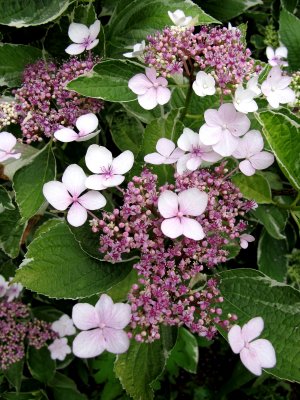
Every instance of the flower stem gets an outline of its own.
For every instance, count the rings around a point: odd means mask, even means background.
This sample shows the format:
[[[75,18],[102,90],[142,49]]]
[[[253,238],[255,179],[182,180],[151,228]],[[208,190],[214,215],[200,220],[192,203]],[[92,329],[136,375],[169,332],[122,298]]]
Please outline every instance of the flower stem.
[[[238,171],[239,167],[238,166],[235,168],[226,175],[226,176],[222,179],[225,180],[227,179],[237,171]]]

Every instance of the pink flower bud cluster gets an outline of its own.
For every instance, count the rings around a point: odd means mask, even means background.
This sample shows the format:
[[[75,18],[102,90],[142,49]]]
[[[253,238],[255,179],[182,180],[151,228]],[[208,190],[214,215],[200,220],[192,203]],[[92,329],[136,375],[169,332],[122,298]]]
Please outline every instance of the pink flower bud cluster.
[[[204,25],[198,33],[194,33],[194,27],[189,28],[177,27],[166,27],[162,32],[158,32],[153,36],[147,36],[149,42],[144,51],[146,64],[155,68],[162,76],[167,77],[175,73],[180,73],[185,72],[191,75],[196,67],[202,70],[210,69],[220,88],[229,90],[231,86],[242,82],[244,78],[248,76],[253,72],[254,66],[254,60],[250,59],[251,51],[247,49],[241,39],[241,33],[239,29],[217,28],[210,28]]]
[[[51,137],[55,131],[63,127],[74,128],[77,117],[91,112],[96,113],[100,111],[103,107],[103,102],[99,100],[81,96],[74,92],[64,89],[67,83],[78,76],[88,72],[92,69],[95,64],[96,60],[89,58],[85,60],[80,60],[74,57],[60,66],[50,61],[40,60],[33,64],[28,65],[24,71],[22,86],[14,92],[16,101],[15,111],[19,114],[19,121],[25,142],[29,144],[33,141],[42,140],[42,137]]]
[[[17,300],[9,302],[3,299],[0,303],[0,369],[7,369],[12,364],[22,359],[25,355],[25,342],[27,342],[29,346],[32,346],[38,349],[45,345],[48,340],[54,340],[58,334],[51,329],[51,324],[37,319],[30,321],[30,310],[28,306]]]
[[[215,280],[209,280],[205,288],[194,290],[194,283],[199,277],[205,266],[211,268],[220,263],[226,262],[229,253],[225,246],[233,242],[239,245],[237,240],[248,224],[241,218],[245,213],[245,203],[238,188],[224,178],[224,166],[222,165],[212,171],[201,169],[189,174],[179,175],[175,174],[175,185],[166,185],[157,189],[157,176],[151,173],[148,169],[144,169],[140,177],[134,177],[124,193],[124,204],[120,209],[116,209],[111,213],[102,213],[102,219],[92,221],[92,231],[101,232],[99,251],[105,254],[104,259],[113,262],[120,261],[124,256],[134,250],[139,250],[140,259],[133,267],[138,271],[139,282],[133,286],[129,296],[133,314],[131,326],[135,340],[150,342],[159,338],[159,325],[163,323],[169,325],[185,325],[193,332],[211,339],[216,332],[214,324],[228,325],[230,320],[221,318],[222,311],[220,305],[222,300]],[[196,219],[202,226],[206,235],[203,240],[197,241],[184,237],[172,240],[165,237],[161,230],[162,218],[157,209],[158,195],[167,189],[178,192],[195,187],[207,193],[209,198],[206,211]]]

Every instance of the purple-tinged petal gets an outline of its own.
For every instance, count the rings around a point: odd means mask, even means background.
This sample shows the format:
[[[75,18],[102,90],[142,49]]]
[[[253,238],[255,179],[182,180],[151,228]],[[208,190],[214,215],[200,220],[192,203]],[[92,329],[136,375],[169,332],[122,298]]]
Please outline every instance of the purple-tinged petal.
[[[155,68],[151,67],[152,68],[145,68],[146,75],[147,77],[152,83],[153,84],[157,83],[156,74],[156,72]]]
[[[94,173],[101,173],[103,169],[104,168],[108,168],[112,163],[113,157],[112,159],[112,154],[107,148],[94,144],[90,146],[89,147],[86,154],[85,159],[86,164],[89,170]]]
[[[138,96],[138,102],[142,108],[147,109],[145,110],[150,110],[156,107],[158,103],[157,98],[157,90],[153,87],[149,88],[146,93]]]
[[[78,197],[86,188],[85,184],[86,176],[82,168],[76,164],[70,164],[66,169],[62,177],[62,181],[65,186],[69,192],[72,196],[76,196]]]
[[[165,138],[162,138],[157,141],[156,148],[157,152],[165,157],[169,157],[171,154],[175,149],[175,144],[174,142],[170,140]]]
[[[69,128],[63,128],[58,130],[54,133],[54,137],[58,140],[62,142],[68,143],[69,142],[76,141],[78,137],[78,134],[73,130]]]
[[[245,341],[245,342],[249,342],[258,337],[262,332],[264,328],[264,322],[262,318],[260,317],[256,317],[254,318],[253,318],[244,325],[243,324],[242,331],[242,335]]]
[[[211,152],[206,152],[201,155],[202,160],[208,162],[214,163],[222,159],[223,157],[215,152],[213,151],[209,151]]]
[[[152,88],[154,86],[153,85],[145,75],[141,73],[139,73],[131,78],[128,83],[128,87],[136,94],[138,95],[142,95],[146,93],[148,89]]]
[[[62,211],[66,210],[68,206],[72,203],[72,199],[65,186],[63,183],[56,181],[51,181],[43,185],[43,193],[47,201],[56,209]]]
[[[93,191],[89,191],[80,197],[79,197],[78,201],[82,206],[88,210],[97,210],[105,206],[106,204],[106,200],[104,196],[100,193],[92,190]]]
[[[228,123],[228,130],[236,137],[244,135],[249,129],[250,127],[250,121],[248,117],[244,114],[240,112],[236,112],[236,116],[233,122]]]
[[[269,152],[265,151],[263,151],[250,157],[249,159],[254,169],[261,170],[268,168],[271,164],[272,165],[275,159],[273,154]]]
[[[104,180],[103,179],[103,183],[107,189],[108,186],[109,187],[114,187],[120,185],[125,179],[126,178],[122,175],[114,175],[110,177],[109,177]]]
[[[199,145],[199,136],[200,135],[188,128],[184,128],[183,132],[178,139],[177,144],[179,148],[185,151],[191,152],[193,148]]]
[[[249,344],[249,348],[253,351],[255,351],[258,359],[262,368],[273,368],[276,364],[276,357],[275,350],[273,346],[269,340],[263,339],[259,339],[254,341]]]
[[[201,126],[199,133],[199,138],[203,144],[208,145],[214,145],[218,143],[221,140],[223,131],[221,127],[217,126],[209,126],[205,124]]]
[[[90,358],[95,357],[101,354],[106,348],[106,343],[101,329],[92,329],[94,330],[80,332],[75,338],[73,342],[73,354],[78,357],[83,358]]]
[[[241,361],[248,370],[255,375],[260,376],[262,373],[262,369],[260,363],[260,361],[257,355],[256,351],[251,350],[251,348],[243,348],[240,353],[240,357]]]
[[[111,298],[111,297],[106,294],[102,294],[97,302],[95,306],[95,308],[98,318],[100,324],[104,324],[109,326],[110,317],[112,313],[114,304],[112,299]]]
[[[238,146],[237,148],[232,155],[236,158],[240,159],[241,158],[248,158],[253,155],[260,152],[263,148],[264,145],[263,138],[260,132],[256,130],[252,130],[248,132],[238,141]]]
[[[86,46],[86,50],[90,50],[97,46],[99,42],[99,39],[95,39],[95,40],[90,43],[90,44]]]
[[[109,321],[108,326],[115,329],[124,329],[129,323],[131,319],[131,308],[129,304],[117,303],[113,305],[113,306]]]
[[[168,103],[171,97],[171,92],[168,88],[160,86],[158,86],[156,90],[156,95],[157,103],[161,105]]]
[[[83,330],[87,330],[95,328],[99,326],[99,321],[98,316],[96,310],[96,308],[90,304],[86,303],[78,303],[73,307],[72,314],[72,319],[74,324],[78,329]]]
[[[231,103],[226,103],[222,105],[221,105],[218,110],[218,114],[222,125],[226,124],[226,125],[230,124],[236,120],[237,114],[237,113],[233,104]]]
[[[125,150],[127,151],[122,152],[119,156],[114,159],[113,159],[112,163],[113,173],[118,175],[122,175],[126,173],[132,168],[134,161],[134,157],[133,153],[129,150]]]
[[[80,54],[85,51],[85,46],[82,44],[70,44],[65,50],[65,52],[71,55],[76,55]]]
[[[96,132],[93,132],[89,134],[81,136],[78,135],[76,141],[79,142],[87,141],[93,138],[99,134],[99,131],[94,131]]]
[[[68,30],[68,35],[71,40],[75,43],[80,44],[82,44],[86,38],[88,38],[90,33],[88,27],[83,24],[77,23],[71,23]]]
[[[86,222],[87,218],[87,212],[85,208],[78,203],[73,203],[69,210],[67,214],[67,220],[72,226],[77,227],[81,226]]]
[[[97,174],[89,176],[86,180],[85,183],[85,184],[88,189],[98,190],[102,190],[106,189],[106,186],[103,184],[105,181],[106,180],[104,175]]]
[[[189,171],[193,171],[197,170],[197,168],[201,165],[202,159],[201,157],[192,156],[187,162],[186,164],[187,168]]]
[[[76,122],[76,126],[80,133],[85,134],[85,135],[90,133],[94,131],[98,126],[98,119],[96,115],[92,113],[88,113],[79,117]]]
[[[159,197],[158,202],[158,209],[161,215],[165,218],[169,218],[174,217],[177,215],[178,211],[178,198],[177,194],[169,190],[165,190]]]
[[[177,173],[181,175],[187,171],[187,161],[193,156],[189,153],[184,155],[178,159],[176,169],[177,169]]]
[[[244,348],[245,344],[241,331],[241,327],[239,325],[235,325],[229,330],[228,335],[228,341],[231,348],[234,353],[236,354],[240,353],[243,348]]]
[[[150,153],[144,157],[144,161],[147,163],[149,163],[155,165],[160,165],[165,163],[166,157],[161,155],[162,154],[154,153]]]
[[[226,131],[223,131],[222,138],[217,144],[213,145],[213,150],[219,154],[224,157],[231,156],[233,152],[234,152],[238,145],[238,138],[234,137],[228,130],[224,130]]]
[[[272,47],[268,46],[266,49],[266,53],[268,60],[272,60],[275,56],[275,53]]]
[[[89,27],[89,36],[91,40],[95,40],[98,36],[100,31],[100,28],[101,24],[99,20],[95,20],[95,22],[91,25]]]
[[[10,152],[16,144],[17,142],[17,140],[15,136],[8,132],[0,132],[0,149],[5,151],[6,152]]]
[[[255,174],[255,168],[254,168],[249,160],[243,160],[243,161],[239,163],[239,168],[242,173],[247,176],[251,176]]]
[[[198,216],[202,214],[205,210],[207,206],[208,200],[208,196],[205,192],[201,192],[198,188],[190,188],[179,193],[178,196],[179,211],[184,215],[193,216]]]
[[[110,328],[104,328],[103,331],[103,335],[105,339],[106,346],[106,350],[114,354],[121,354],[127,351],[129,347],[130,343],[127,333],[122,330]]]
[[[285,46],[282,46],[278,47],[275,51],[275,56],[281,58],[287,58],[288,54],[288,50]]]
[[[205,234],[201,225],[199,222],[193,219],[184,217],[181,220],[181,224],[183,228],[183,235],[191,239],[196,240],[202,240],[205,236]]]
[[[219,115],[218,110],[213,109],[209,109],[204,112],[204,118],[207,125],[211,127],[222,126],[223,123]]]
[[[161,227],[161,229],[165,236],[169,237],[173,239],[174,239],[182,235],[183,233],[183,227],[179,218],[175,217],[175,218],[166,219],[162,222]]]

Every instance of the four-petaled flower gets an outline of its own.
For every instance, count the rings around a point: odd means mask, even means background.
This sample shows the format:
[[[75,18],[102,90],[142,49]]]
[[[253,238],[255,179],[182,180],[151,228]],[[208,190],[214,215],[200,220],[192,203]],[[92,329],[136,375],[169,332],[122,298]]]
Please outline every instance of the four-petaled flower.
[[[134,156],[131,151],[127,150],[122,153],[117,157],[113,159],[112,154],[107,148],[94,144],[89,147],[85,157],[85,161],[88,169],[95,174],[90,176],[86,179],[86,186],[91,189],[98,190],[102,190],[108,187],[112,187],[120,185],[124,181],[125,177],[122,175],[129,171],[132,167],[134,162]]]
[[[5,295],[7,297],[7,301],[10,302],[19,297],[19,296],[23,289],[23,285],[20,283],[12,283],[8,285]],[[12,276],[9,280],[10,283],[13,280]]]
[[[186,170],[190,171],[194,171],[200,166],[203,161],[210,162],[215,162],[220,160],[223,157],[213,151],[211,146],[204,145],[201,141],[198,134],[194,132],[188,128],[184,128],[183,132],[179,138],[177,142],[179,148],[188,153],[179,158],[177,165],[177,172],[180,174],[184,173]]]
[[[248,248],[248,244],[254,241],[255,241],[255,239],[252,235],[248,234],[242,234],[242,236],[241,234],[239,238],[240,240],[240,244],[241,248],[245,249]]]
[[[282,58],[287,58],[288,52],[287,48],[283,46],[278,47],[274,52],[274,49],[272,47],[268,46],[266,50],[266,54],[268,59],[268,63],[272,66],[288,66],[288,62],[282,60]]]
[[[140,43],[136,43],[133,47],[133,51],[131,52],[124,53],[123,56],[129,58],[133,58],[137,57],[138,58],[142,58],[144,52],[145,46],[145,42],[144,40]]]
[[[156,78],[156,71],[153,67],[151,68],[145,68],[146,74],[147,75],[140,73],[131,78],[128,83],[128,87],[138,96],[137,100],[141,107],[147,110],[150,110],[156,107],[158,104],[163,105],[167,103],[170,99],[171,95],[171,91],[167,88],[168,82],[165,78],[161,77]]]
[[[99,40],[97,37],[100,31],[100,21],[96,20],[93,24],[88,27],[86,25],[78,23],[71,23],[69,27],[68,34],[70,38],[74,43],[68,46],[65,50],[68,54],[73,55],[78,55],[86,50],[90,50],[98,44]]]
[[[242,85],[239,85],[235,92],[233,103],[236,110],[243,113],[247,114],[248,112],[252,112],[257,111],[258,107],[258,106],[254,99],[257,96],[255,92],[250,89],[244,89]]]
[[[169,11],[168,10],[168,14],[170,18],[175,26],[187,27],[191,25],[192,21],[192,17],[190,16],[188,16],[186,17],[184,12],[181,10],[177,9],[177,10],[173,12]]]
[[[204,238],[205,234],[202,227],[198,221],[187,217],[188,216],[199,216],[205,211],[208,201],[208,195],[196,188],[192,188],[183,191],[177,194],[169,190],[164,191],[159,197],[158,202],[158,209],[160,213],[165,219],[161,225],[161,229],[164,235],[173,239],[183,235],[191,239],[200,240]]]
[[[86,141],[96,136],[100,131],[95,131],[98,125],[98,120],[95,114],[89,113],[79,117],[76,122],[76,126],[79,132],[75,132],[72,128],[63,128],[58,130],[54,133],[54,137],[58,140],[62,142],[67,142],[78,141],[76,142]]]
[[[51,357],[53,360],[57,359],[61,361],[63,361],[67,355],[71,353],[71,347],[68,345],[67,338],[58,338],[53,341],[53,343],[48,346],[48,348],[50,352]]]
[[[215,94],[216,91],[215,86],[215,79],[210,75],[202,71],[201,71],[197,73],[195,81],[194,81],[192,86],[194,91],[198,96],[202,97]]]
[[[145,162],[156,165],[165,164],[171,164],[176,163],[181,156],[183,156],[184,152],[184,151],[179,148],[176,148],[175,144],[171,140],[164,138],[162,138],[157,141],[156,147],[157,153],[151,153],[145,156],[144,159]]]
[[[218,110],[210,109],[205,111],[204,116],[206,123],[201,127],[199,132],[201,141],[206,145],[212,145],[213,150],[224,157],[232,155],[232,154],[239,144],[238,137],[244,135],[248,130],[250,126],[250,121],[247,116],[242,113],[236,111],[233,104],[228,103],[222,105]]]
[[[238,148],[233,152],[232,156],[238,159],[246,159],[239,163],[239,168],[242,173],[247,176],[254,175],[256,170],[262,170],[268,168],[274,161],[274,156],[271,152],[263,151],[264,144],[262,136],[260,132],[255,130],[250,130],[252,131],[247,132],[244,137],[239,139]]]
[[[78,303],[73,307],[72,318],[75,325],[78,329],[82,330],[75,338],[73,342],[73,352],[77,357],[84,358],[96,357],[105,350],[115,354],[120,354],[126,352],[129,347],[129,337],[123,329],[127,326],[131,319],[131,308],[129,304],[118,303],[114,304],[111,298],[107,294],[102,294],[95,306],[85,303]]]
[[[87,210],[96,210],[105,206],[106,200],[103,195],[95,191],[89,191],[85,194],[81,195],[87,188],[85,184],[86,176],[82,168],[75,164],[73,164],[67,167],[62,177],[62,182],[56,181],[51,181],[45,184],[43,188],[43,193],[48,202],[56,209],[62,211],[66,210],[70,206],[71,206],[68,212],[67,217],[68,222],[73,226],[77,227],[83,225],[87,218]]]
[[[2,162],[10,158],[13,158],[18,159],[21,157],[21,153],[17,153],[12,149],[16,146],[17,140],[14,135],[8,132],[0,132],[0,162]]]
[[[270,105],[274,108],[278,108],[280,104],[284,104],[291,103],[295,101],[295,95],[294,91],[287,86],[292,82],[292,78],[288,76],[283,76],[280,68],[281,67],[277,66],[272,68],[268,75],[266,80],[262,83],[261,88],[262,92],[266,97]]]
[[[264,320],[260,317],[253,318],[241,328],[239,325],[235,325],[228,331],[228,340],[231,348],[235,354],[240,354],[240,358],[242,362],[249,371],[258,376],[262,374],[262,368],[273,368],[276,364],[276,357],[274,348],[269,340],[261,339],[254,340],[260,335],[264,328]]]
[[[51,326],[52,330],[53,330],[58,333],[60,337],[68,336],[70,335],[74,335],[76,332],[72,319],[66,314],[63,314],[58,320],[53,322]]]

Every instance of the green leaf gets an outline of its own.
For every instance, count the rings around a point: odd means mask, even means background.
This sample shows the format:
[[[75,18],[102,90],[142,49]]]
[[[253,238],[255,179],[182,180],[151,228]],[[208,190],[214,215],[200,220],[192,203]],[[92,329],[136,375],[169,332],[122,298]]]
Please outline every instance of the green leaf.
[[[11,198],[7,190],[2,186],[0,186],[0,214],[3,210],[7,209],[10,210],[14,210],[15,208],[15,207],[12,202]]]
[[[31,1],[16,0],[12,1],[0,0],[0,7],[1,11],[0,20],[0,24],[11,26],[18,28],[37,25],[44,24],[57,18],[64,12],[73,1],[74,0],[29,0]]]
[[[285,239],[284,231],[288,217],[288,212],[283,209],[279,209],[278,207],[270,205],[261,205],[255,210],[250,213],[264,226],[267,231],[273,238],[278,240]]]
[[[272,278],[282,282],[284,281],[287,273],[288,261],[287,255],[289,251],[288,250],[287,240],[278,240],[269,235],[267,231],[264,229],[261,234],[259,239],[258,246],[258,251],[257,255],[258,261],[258,266],[260,271]]]
[[[252,7],[257,5],[262,4],[262,0],[226,0],[221,5],[219,0],[208,0],[210,1],[202,0],[195,0],[195,2],[199,4],[206,12],[223,22],[231,19],[241,14],[245,11]]]
[[[239,188],[243,195],[246,199],[255,200],[259,204],[264,204],[272,203],[272,199],[271,190],[268,181],[261,175],[256,174],[252,176],[246,176],[240,173],[232,177],[233,183]]]
[[[119,302],[126,301],[128,297],[128,294],[133,284],[137,282],[138,281],[138,277],[136,269],[132,269],[128,275],[123,280],[119,282],[106,292],[113,300],[115,302]],[[138,261],[137,259],[136,262]]]
[[[93,71],[79,77],[68,83],[67,89],[75,91],[80,94],[85,96],[102,99],[107,101],[116,102],[126,102],[135,100],[138,97],[128,87],[128,80],[138,73],[143,72],[143,68],[137,64],[127,60],[106,60],[97,64],[93,69]]]
[[[14,392],[7,392],[3,393],[3,399],[8,400],[48,400],[48,398],[46,394],[43,390],[38,390],[40,391],[22,392],[18,392],[20,393]]]
[[[42,234],[30,243],[24,260],[17,271],[15,280],[23,284],[27,288],[50,297],[65,298],[71,298],[73,299],[87,297],[107,290],[120,281],[128,274],[131,269],[130,263],[121,263],[113,265],[90,258],[87,254],[82,251],[66,223],[63,222],[52,227],[46,232]]]
[[[124,49],[132,47],[136,43],[146,39],[147,35],[152,34],[157,30],[163,29],[167,25],[173,24],[168,15],[168,11],[174,11],[178,9],[183,10],[187,16],[198,17],[196,24],[202,24],[217,23],[218,21],[206,14],[195,4],[191,1],[174,0],[171,2],[167,0],[120,0],[115,8],[109,23],[106,36],[108,43],[108,55],[113,56],[117,55],[120,56],[125,52]]]
[[[100,253],[98,249],[99,249],[99,235],[98,233],[94,233],[91,231],[91,227],[87,224],[85,224],[79,227],[77,227],[69,226],[70,231],[72,232],[81,249],[87,254],[91,257],[101,261],[103,258],[103,254]]]
[[[271,111],[265,111],[255,115],[263,127],[263,132],[275,156],[282,171],[297,190],[300,190],[300,162],[298,156],[300,152],[300,131],[299,129],[300,125],[296,123],[296,121],[291,119],[284,115]]]
[[[6,210],[0,214],[0,248],[8,255],[12,258],[16,258],[19,253],[20,245],[24,230],[25,230],[26,226],[24,223],[21,223],[21,217],[18,209],[16,208],[13,210]]]
[[[80,5],[76,7],[74,11],[73,22],[77,23],[81,23],[85,25],[89,26],[94,23],[97,18],[97,17],[94,6],[92,4],[90,1],[88,5]]]
[[[176,339],[174,336],[174,330],[169,327],[161,326],[161,339],[149,344],[145,343],[140,343],[133,340],[127,353],[118,356],[115,365],[115,372],[126,392],[135,400],[149,400],[153,399],[153,391],[150,385],[161,375],[165,367],[167,359]]]
[[[4,375],[6,378],[15,389],[18,393],[20,391],[23,374],[24,360],[25,359],[23,359],[19,361],[14,363],[7,369],[2,371]]]
[[[19,207],[23,222],[29,219],[34,215],[35,215],[45,201],[45,198],[42,191],[44,184],[49,181],[55,180],[56,172],[56,162],[51,147],[51,142],[48,145],[44,147],[32,161],[30,164],[18,170],[14,176],[13,181],[13,185],[16,195],[16,201]]]
[[[151,110],[146,110],[142,108],[139,104],[137,100],[130,102],[122,103],[122,105],[129,114],[137,118],[142,122],[147,124],[154,120],[155,119],[160,117],[161,115],[159,107],[157,107]]]
[[[184,369],[188,372],[192,373],[196,373],[197,369],[199,356],[199,352],[197,340],[194,335],[184,328],[180,327],[178,331],[178,335],[176,343],[169,356],[168,363],[173,361],[179,366]]]
[[[265,370],[269,373],[281,379],[286,379],[292,381],[300,382],[300,346],[299,348],[300,334],[299,330],[300,318],[299,308],[300,300],[300,292],[287,285],[274,281],[257,270],[247,269],[238,269],[223,272],[217,275],[220,279],[220,288],[224,301],[222,308],[225,316],[228,313],[235,313],[239,316],[238,324],[242,325],[254,317],[261,316],[264,320],[265,329],[260,337],[270,340],[274,347],[276,352],[277,363],[274,368]]]
[[[280,40],[288,49],[288,57],[289,69],[297,71],[300,67],[300,56],[299,52],[300,42],[300,19],[298,18],[290,12],[285,9],[283,9],[280,14],[279,25],[279,34]]]
[[[21,143],[17,143],[15,147],[16,152],[21,152],[21,158],[17,160],[15,159],[10,159],[4,162],[4,166],[3,173],[6,179],[12,180],[14,175],[18,170],[24,166],[29,164],[31,162],[38,152],[38,149],[37,149],[32,146],[25,144]]]
[[[30,46],[22,45],[8,44],[0,43],[0,86],[6,86],[11,87],[18,86],[21,82],[21,77],[23,72],[26,65],[32,63],[43,56],[42,50]],[[3,15],[2,10],[1,11],[1,15]],[[9,1],[4,3],[10,3]]]
[[[86,396],[78,391],[77,387],[74,381],[67,376],[62,374],[58,372],[56,372],[53,378],[49,383],[50,388],[51,387],[53,394],[53,398],[56,400],[65,400],[69,399],[76,400],[87,400]]]
[[[294,13],[295,12],[297,8],[298,0],[281,0],[282,7],[286,9],[286,10],[292,12],[290,13]]]
[[[43,347],[38,350],[30,346],[27,352],[27,364],[31,374],[34,378],[41,382],[45,383],[49,383],[54,377],[56,364],[54,360],[51,359],[50,353],[47,347]]]

